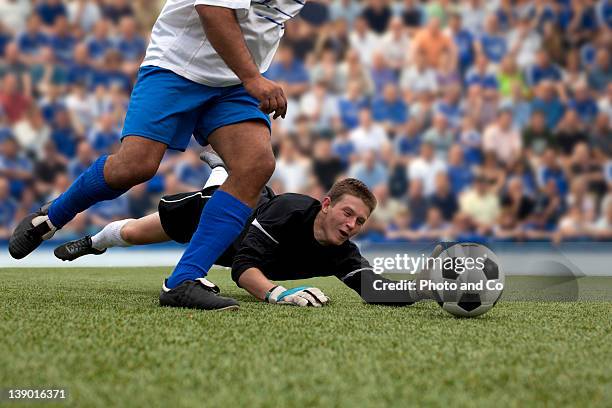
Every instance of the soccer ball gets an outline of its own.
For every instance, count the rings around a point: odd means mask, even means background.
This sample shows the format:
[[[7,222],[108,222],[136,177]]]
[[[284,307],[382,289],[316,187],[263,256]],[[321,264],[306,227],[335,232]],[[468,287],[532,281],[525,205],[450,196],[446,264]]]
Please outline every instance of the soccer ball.
[[[458,317],[475,317],[485,313],[495,306],[503,291],[505,276],[496,255],[488,248],[482,245],[473,243],[457,243],[446,247],[438,246],[432,255],[434,261],[425,277],[430,280],[432,287],[430,293],[432,298],[446,311]]]

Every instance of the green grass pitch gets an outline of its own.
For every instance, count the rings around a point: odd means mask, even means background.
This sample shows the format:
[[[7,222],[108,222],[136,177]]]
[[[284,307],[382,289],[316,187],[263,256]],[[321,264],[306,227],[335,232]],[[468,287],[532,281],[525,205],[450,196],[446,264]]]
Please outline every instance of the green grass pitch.
[[[238,312],[205,312],[157,307],[159,287],[170,268],[137,268],[93,269],[5,269],[0,272],[0,388],[67,387],[70,398],[58,406],[196,406],[200,407],[431,406],[612,406],[612,302],[500,302],[492,311],[478,319],[455,319],[432,302],[404,308],[365,305],[355,294],[333,278],[308,280],[331,297],[332,305],[319,309],[261,304],[233,284],[227,271],[215,270],[210,275],[226,295],[236,297],[242,304]],[[594,287],[612,287],[612,278],[600,278]]]

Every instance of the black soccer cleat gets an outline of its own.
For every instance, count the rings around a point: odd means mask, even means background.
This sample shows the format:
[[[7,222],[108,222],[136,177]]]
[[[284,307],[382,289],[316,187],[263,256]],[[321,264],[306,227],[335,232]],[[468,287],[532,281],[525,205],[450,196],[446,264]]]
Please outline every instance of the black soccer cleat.
[[[9,243],[9,252],[12,257],[16,259],[22,259],[36,249],[43,241],[51,238],[57,230],[51,223],[48,216],[48,209],[51,203],[47,203],[36,212],[28,215],[17,225],[10,238]]]
[[[216,285],[204,278],[186,281],[182,283],[174,289],[168,289],[164,282],[160,296],[160,306],[178,307],[207,310],[237,310],[239,306],[238,302],[231,298],[219,296],[220,290]]]
[[[65,243],[55,248],[54,253],[56,257],[64,261],[72,261],[82,256],[91,254],[96,255],[100,255],[106,252],[106,249],[102,250],[98,250],[92,246],[92,241],[90,236],[85,236],[85,237]]]
[[[221,158],[216,152],[212,151],[205,151],[200,154],[200,160],[201,160],[207,164],[208,164],[211,169],[213,169],[216,167],[221,167],[226,168],[225,164]]]

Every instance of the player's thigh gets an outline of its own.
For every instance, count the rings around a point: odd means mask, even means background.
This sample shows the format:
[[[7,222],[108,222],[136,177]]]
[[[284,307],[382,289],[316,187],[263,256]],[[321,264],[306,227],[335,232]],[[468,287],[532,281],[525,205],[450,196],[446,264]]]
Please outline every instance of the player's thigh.
[[[270,142],[270,131],[271,125],[269,117],[259,109],[259,102],[245,91],[242,85],[225,88],[216,100],[204,110],[197,127],[195,134],[197,140],[202,144],[209,143],[222,158],[231,172],[255,170],[273,166],[274,158]]]
[[[176,150],[185,150],[195,129],[204,107],[217,93],[215,89],[190,81],[168,70],[157,67],[145,66],[140,69],[137,82],[131,95],[122,133],[122,139],[132,136],[137,136],[165,144],[168,148]]]
[[[127,242],[134,245],[143,245],[169,241],[170,237],[165,233],[160,220],[159,213],[155,213],[139,219],[132,220],[124,225],[121,231],[121,237]]]
[[[271,145],[269,128],[263,123],[258,121],[248,121],[226,126],[213,131],[208,140],[211,145],[224,161],[231,173],[241,169],[255,168],[261,166],[267,162],[273,161],[274,157]]]

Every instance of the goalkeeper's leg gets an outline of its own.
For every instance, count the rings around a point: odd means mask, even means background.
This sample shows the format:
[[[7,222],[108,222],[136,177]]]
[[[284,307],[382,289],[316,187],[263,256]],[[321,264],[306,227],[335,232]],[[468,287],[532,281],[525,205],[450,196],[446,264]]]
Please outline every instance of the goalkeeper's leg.
[[[55,256],[64,261],[71,261],[85,255],[92,254],[99,255],[105,252],[107,248],[118,247],[126,247],[134,245],[145,245],[169,241],[170,237],[164,232],[158,212],[139,219],[127,219],[113,222],[105,226],[103,230],[93,236],[86,236],[82,238],[62,244],[55,249]]]

